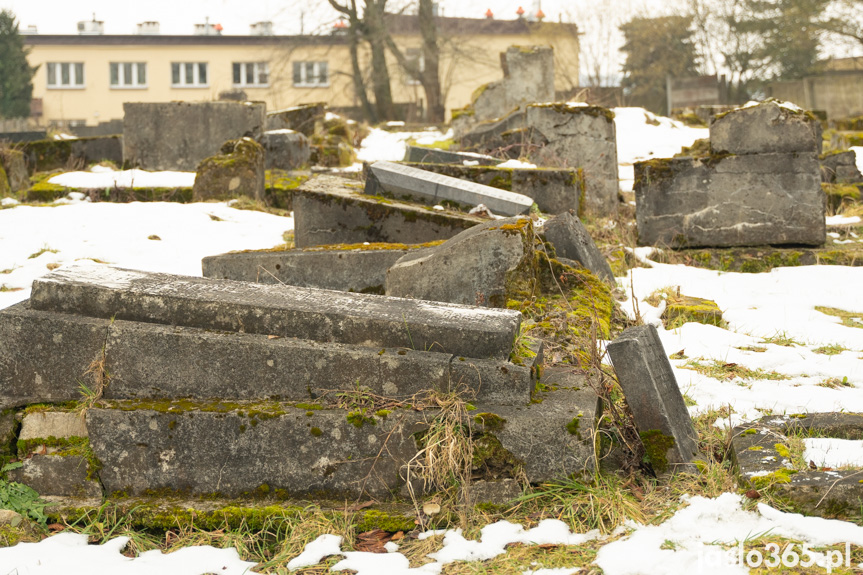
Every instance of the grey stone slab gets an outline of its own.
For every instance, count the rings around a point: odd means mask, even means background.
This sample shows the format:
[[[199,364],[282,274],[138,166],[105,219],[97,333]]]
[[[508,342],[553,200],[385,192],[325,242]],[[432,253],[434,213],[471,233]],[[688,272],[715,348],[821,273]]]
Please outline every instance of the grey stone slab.
[[[36,491],[42,496],[60,496],[80,498],[102,498],[102,489],[98,482],[88,478],[88,462],[85,457],[73,455],[35,455],[22,461],[23,467],[12,470],[7,474],[10,480],[27,485]]]
[[[474,165],[493,166],[502,163],[502,160],[487,155],[481,154],[461,152],[455,152],[434,148],[429,148],[408,145],[406,151],[404,161],[412,163],[450,164],[461,165],[465,165],[464,162],[476,162]]]
[[[639,244],[678,247],[719,247],[793,244],[822,245],[826,238],[825,209],[826,197],[822,190],[819,164],[815,155],[793,154],[758,154],[696,159],[684,158],[635,163],[635,178],[636,214]]]
[[[223,200],[243,196],[262,201],[264,196],[265,180],[265,152],[262,146],[252,139],[246,137],[224,142],[219,154],[205,159],[198,165],[193,188],[193,201],[203,201],[216,199]]]
[[[536,276],[533,246],[534,234],[530,218],[509,218],[501,220],[494,220],[467,230],[440,245],[407,254],[387,271],[386,292],[390,296],[491,307],[504,307],[516,289],[522,289]]]
[[[22,143],[19,149],[25,153],[27,158],[27,167],[30,173],[37,171],[47,171],[66,168],[68,165],[79,162],[85,165],[107,160],[119,165],[123,163],[123,154],[124,136],[115,135],[110,136],[87,138],[80,138],[69,140],[55,140],[51,139]]]
[[[9,185],[13,193],[24,190],[30,187],[30,182],[27,167],[25,154],[21,150],[10,148],[4,148],[0,147],[0,165],[5,170]]]
[[[612,286],[616,285],[613,273],[606,259],[600,252],[586,229],[577,216],[571,213],[563,213],[545,222],[540,233],[554,246],[557,256],[576,261]]]
[[[311,152],[309,140],[304,134],[286,129],[281,130],[273,130],[265,132],[263,136],[263,145],[266,151],[266,169],[294,170],[308,165],[310,160]]]
[[[301,248],[323,245],[377,242],[413,244],[431,242],[450,238],[462,231],[485,221],[478,217],[451,210],[437,211],[426,205],[372,197],[362,193],[364,187],[358,182],[332,176],[318,176],[305,183],[294,192],[294,223],[296,247]]]
[[[465,133],[459,137],[459,142],[462,149],[469,150],[485,154],[493,152],[497,155],[512,158],[518,158],[522,151],[522,145],[512,145],[517,143],[505,136],[511,132],[520,130],[525,128],[525,112],[521,109],[512,111],[501,118],[482,121],[474,125]]]
[[[87,437],[87,429],[83,418],[80,414],[72,412],[48,411],[39,411],[24,415],[18,440],[27,440],[53,437],[59,439],[65,439],[73,437]]]
[[[259,284],[145,272],[108,267],[75,265],[59,269],[34,281],[30,302],[32,309],[73,313],[95,317],[279,336],[378,347],[400,347],[425,350],[436,344],[441,351],[467,357],[507,359],[521,322],[521,313],[508,310],[496,310],[290,286]]]
[[[628,405],[632,412],[636,425],[654,469],[658,473],[685,467],[698,456],[697,435],[665,351],[653,324],[627,328],[618,338],[608,344],[607,349]]]
[[[487,84],[472,104],[476,120],[483,120],[500,117],[516,107],[535,102],[545,102],[552,101],[555,95],[554,72],[554,56],[553,49],[547,46],[511,46],[500,56],[504,76],[502,80]]]
[[[736,109],[714,118],[710,125],[710,140],[711,150],[715,153],[750,154],[771,153],[781,153],[785,154],[799,152],[820,155],[822,147],[822,128],[816,117],[805,111],[794,110],[780,105],[773,101],[767,101],[755,106]]]
[[[856,153],[853,151],[846,151],[838,153],[833,153],[821,158],[821,168],[822,182],[826,183],[845,184],[858,184],[863,183],[863,176],[857,167],[856,162]]]
[[[86,372],[93,361],[101,359],[109,324],[109,320],[75,316],[63,313],[41,312],[30,310],[26,301],[0,311],[0,410],[40,402],[62,402],[80,399],[80,382],[88,383],[93,380]]]
[[[272,284],[282,284],[342,291],[383,294],[387,269],[410,250],[404,249],[364,249],[361,244],[335,246],[288,250],[267,250],[231,253],[205,257],[202,261],[203,277]]]
[[[436,204],[452,202],[458,205],[475,206],[482,203],[496,214],[510,216],[522,214],[530,210],[534,200],[526,196],[404,165],[392,162],[379,161],[370,166],[365,190],[367,194],[376,195],[391,194],[398,198],[403,198]]]
[[[583,376],[567,368],[547,368],[543,376],[543,383],[558,389],[554,391],[538,392],[535,396],[536,402],[518,406],[499,406],[482,403],[477,404],[477,410],[472,412],[474,428],[493,435],[509,453],[522,462],[529,483],[539,483],[572,475],[592,473],[596,466],[593,439],[598,416],[601,412],[598,395],[587,385]],[[494,414],[503,420],[493,418],[476,417],[486,413]]]
[[[408,163],[410,166],[478,183],[524,195],[532,199],[543,213],[557,214],[572,210],[578,213],[580,198],[584,192],[584,182],[581,170],[575,169],[540,168],[533,169],[525,168],[499,168],[492,166],[469,166],[453,164],[430,164]]]
[[[323,125],[326,115],[327,103],[312,103],[310,104],[302,104],[292,107],[267,113],[266,124],[267,130],[289,129],[302,133],[307,136],[311,136],[322,130]]]
[[[585,190],[585,209],[601,216],[617,214],[619,188],[615,123],[613,111],[597,106],[575,106],[562,103],[529,105],[526,110],[526,124],[533,133],[531,139],[543,144],[530,148],[528,158],[539,165],[550,167],[581,168],[584,174]]]
[[[178,102],[164,103],[124,103],[124,129],[123,158],[129,164],[151,170],[172,170],[195,171],[199,163],[208,157],[215,156],[226,141],[246,136],[258,139],[264,131],[266,110],[264,103],[240,102]]]
[[[307,416],[306,410],[287,407],[267,415],[250,406],[224,412],[189,410],[175,412],[146,410],[92,409],[87,412],[87,421],[92,449],[103,466],[99,475],[107,492],[124,491],[131,495],[139,495],[150,489],[167,489],[191,495],[219,494],[230,497],[253,492],[265,484],[271,492],[283,489],[290,495],[353,499],[362,496],[387,498],[403,483],[398,472],[418,451],[414,434],[425,428],[421,413],[397,409],[384,418],[372,417],[375,422],[356,425],[348,421],[344,410],[318,410]]]
[[[196,329],[135,322],[116,321],[112,324],[106,347],[106,368],[111,378],[104,397],[111,399],[178,399],[239,401],[254,400],[307,401],[324,396],[335,402],[337,393],[365,389],[379,396],[402,400],[433,390],[445,391],[458,386],[482,399],[503,404],[520,404],[529,400],[534,384],[530,367],[522,367],[503,360],[458,359],[447,353],[428,351],[393,348],[374,348],[244,333],[215,332]]]

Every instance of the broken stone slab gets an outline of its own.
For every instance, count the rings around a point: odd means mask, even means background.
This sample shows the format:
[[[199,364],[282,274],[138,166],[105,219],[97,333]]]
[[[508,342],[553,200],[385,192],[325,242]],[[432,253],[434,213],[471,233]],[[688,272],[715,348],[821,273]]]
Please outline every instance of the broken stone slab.
[[[546,46],[510,46],[501,55],[501,64],[504,75],[503,79],[483,86],[476,94],[471,105],[475,119],[480,121],[500,117],[516,107],[535,102],[544,102],[555,100],[554,73],[554,57],[553,48]]]
[[[474,182],[523,195],[532,199],[543,213],[556,214],[572,210],[578,214],[580,203],[580,198],[584,193],[584,182],[581,169],[534,168],[504,168],[485,166],[469,166],[453,164],[408,164],[410,166]]]
[[[50,139],[27,142],[21,144],[19,149],[26,154],[27,168],[30,174],[36,171],[48,171],[65,168],[71,164],[80,162],[86,165],[106,160],[118,165],[123,165],[123,155],[124,137],[120,135],[58,140]]]
[[[102,490],[100,484],[92,477],[96,471],[90,469],[87,458],[79,455],[34,455],[22,461],[22,467],[8,471],[9,480],[27,485],[43,496],[59,496],[79,498],[102,498]]]
[[[440,245],[406,254],[387,271],[386,294],[390,296],[500,308],[506,307],[508,299],[518,299],[516,292],[520,290],[530,290],[536,275],[534,252],[534,233],[531,219],[522,217],[491,221],[465,231]]]
[[[500,406],[478,403],[475,411],[470,412],[473,428],[493,436],[508,453],[520,463],[529,483],[540,483],[562,477],[592,473],[596,467],[594,435],[598,417],[601,412],[599,398],[586,382],[584,376],[568,368],[549,368],[544,371],[543,382],[547,391],[537,392],[532,403],[520,406]]]
[[[207,158],[198,166],[193,188],[193,201],[202,201],[214,199],[224,200],[240,196],[245,196],[253,199],[262,200],[264,196],[265,178],[265,153],[262,146],[249,137],[225,142],[218,155]]]
[[[22,441],[47,438],[66,439],[74,437],[87,437],[87,429],[83,418],[80,414],[72,412],[50,411],[39,411],[25,414],[22,420],[21,430],[18,439]]]
[[[294,213],[295,247],[302,248],[325,245],[372,242],[416,244],[448,239],[466,229],[486,221],[481,218],[452,210],[435,210],[426,205],[372,197],[363,193],[362,183],[334,176],[318,176],[301,185],[294,193]]]
[[[166,103],[123,103],[124,117],[123,159],[128,164],[150,170],[167,170],[194,171],[203,159],[216,155],[226,141],[243,137],[260,138],[265,128],[266,107],[264,103],[240,102],[177,102]]]
[[[713,153],[748,154],[774,153],[781,154],[804,153],[817,155],[821,153],[822,145],[822,131],[821,124],[815,116],[792,105],[768,100],[757,105],[739,108],[715,117],[710,123],[710,145]]]
[[[635,163],[636,218],[639,245],[682,247],[720,247],[795,244],[822,245],[826,240],[825,195],[822,190],[819,163],[814,155],[790,154],[758,154],[720,157],[663,159]]]
[[[650,324],[625,329],[617,339],[608,344],[607,349],[626,401],[632,412],[636,426],[654,470],[660,474],[668,471],[687,470],[698,456],[697,435],[668,359],[655,327]]]
[[[290,495],[323,497],[329,499],[366,497],[387,498],[403,484],[398,472],[417,452],[415,434],[426,428],[422,414],[411,410],[395,410],[382,417],[343,410],[308,410],[286,406],[233,406],[226,410],[201,411],[190,406],[184,409],[159,411],[135,408],[135,403],[111,409],[94,408],[87,412],[87,422],[93,453],[103,463],[99,476],[107,492],[124,491],[130,495],[139,495],[151,490],[164,489],[192,495],[217,495],[232,497],[258,492],[259,488]]]
[[[9,186],[12,193],[24,190],[30,187],[29,175],[27,169],[25,154],[21,150],[10,148],[4,148],[0,147],[0,166],[5,171]]]
[[[311,151],[308,138],[302,133],[287,129],[264,131],[263,140],[263,145],[266,152],[266,169],[294,170],[309,165]]]
[[[237,401],[271,399],[283,401],[309,401],[315,398],[337,399],[337,394],[362,389],[381,397],[402,400],[433,391],[445,392],[458,387],[483,400],[507,405],[528,403],[534,384],[532,366],[519,366],[504,360],[480,360],[436,352],[437,345],[429,351],[394,348],[375,348],[245,333],[221,333],[197,329],[116,320],[111,327],[105,348],[106,368],[111,377],[103,395],[109,399],[139,399],[168,400],[177,399]]]
[[[852,150],[827,154],[821,158],[821,174],[823,183],[844,184],[859,184],[863,183],[863,176],[857,166],[856,161],[856,152]]]
[[[80,383],[93,380],[87,373],[93,363],[101,359],[110,320],[73,316],[69,314],[30,310],[27,301],[0,310],[0,410],[40,402],[64,402],[80,399]],[[69,323],[69,318],[74,318],[75,322]]]
[[[289,250],[266,250],[230,253],[205,257],[202,261],[203,277],[271,284],[275,283],[340,291],[383,294],[387,270],[400,258],[412,249],[419,249],[424,245],[394,244],[345,244],[341,245]]]
[[[302,104],[290,108],[268,112],[266,116],[266,126],[268,130],[288,129],[302,133],[309,137],[322,130],[324,120],[326,116],[327,103],[312,103],[310,104]]]
[[[486,155],[467,152],[455,152],[434,148],[428,148],[408,145],[406,151],[404,161],[411,163],[450,164],[461,165],[472,165],[493,166],[503,162],[499,159]],[[465,164],[465,162],[471,162],[471,164]]]
[[[496,214],[511,216],[522,214],[529,211],[534,202],[526,196],[408,166],[393,162],[379,161],[371,164],[366,184],[365,193],[371,195],[391,194],[397,198],[438,204],[450,202],[458,206],[476,206],[482,203]]]
[[[585,188],[585,209],[602,216],[617,214],[619,185],[618,174],[616,132],[613,112],[606,108],[595,106],[574,105],[565,103],[527,105],[525,122],[532,132],[531,138],[537,145],[530,147],[527,156],[538,165],[550,167],[581,168],[584,174]]]
[[[483,121],[477,124],[459,138],[459,142],[462,149],[469,150],[485,154],[493,152],[497,155],[501,154],[510,158],[518,158],[522,151],[521,142],[506,135],[525,128],[525,112],[520,109],[509,112],[504,117]]]
[[[731,450],[739,484],[745,489],[769,489],[784,499],[790,500],[806,514],[835,518],[843,518],[858,512],[863,501],[863,485],[860,481],[861,469],[809,469],[802,471],[793,468],[787,439],[788,435],[838,438],[852,440],[863,440],[863,415],[857,414],[827,412],[763,417],[759,420],[735,427],[732,433]]]
[[[556,255],[577,262],[612,286],[616,285],[614,275],[605,257],[601,254],[589,233],[576,215],[568,211],[546,221],[539,233],[554,246]]]
[[[521,322],[521,313],[508,310],[494,310],[291,286],[258,284],[128,270],[103,266],[74,265],[56,270],[34,281],[29,305],[35,310],[66,312],[94,317],[278,336],[385,348],[432,349],[465,357],[507,359]]]

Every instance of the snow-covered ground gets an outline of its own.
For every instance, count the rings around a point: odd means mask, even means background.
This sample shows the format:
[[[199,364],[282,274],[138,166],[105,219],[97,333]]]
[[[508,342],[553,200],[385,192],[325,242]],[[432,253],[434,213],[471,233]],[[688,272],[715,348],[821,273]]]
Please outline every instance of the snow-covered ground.
[[[863,412],[863,328],[843,326],[839,317],[815,310],[816,305],[860,314],[863,326],[863,300],[856,296],[856,287],[863,282],[863,268],[829,266],[781,268],[762,274],[740,274],[653,263],[650,268],[634,268],[619,284],[634,296],[622,306],[631,315],[637,307],[646,320],[657,324],[661,310],[643,301],[657,289],[679,286],[682,294],[716,300],[728,323],[727,329],[690,323],[676,330],[658,329],[667,353],[682,351],[688,359],[671,360],[681,390],[695,403],[689,408],[693,414],[729,406],[732,415],[716,424],[727,425],[769,414],[838,410]],[[292,228],[292,219],[257,212],[236,210],[223,203],[143,203],[119,204],[82,202],[80,193],[71,201],[51,207],[16,205],[0,210],[0,309],[27,298],[31,282],[57,265],[88,259],[122,267],[200,276],[201,257],[233,250],[271,247],[282,242],[283,233]],[[607,574],[748,573],[734,545],[764,532],[812,545],[863,544],[863,528],[847,523],[782,513],[765,505],[747,512],[739,495],[728,493],[714,499],[691,497],[674,515],[659,525],[624,524],[626,535],[602,546],[594,562]],[[61,533],[38,543],[0,549],[0,575],[57,573],[197,575],[205,573],[241,574],[251,566],[229,551],[203,547],[165,555],[152,552],[131,560],[119,554],[126,541],[119,537],[100,546],[87,546],[85,537]],[[596,533],[572,534],[562,523],[551,521],[529,530],[504,522],[486,526],[479,541],[466,540],[458,530],[442,534],[442,545],[426,566],[412,569],[393,543],[387,556],[341,551],[342,542],[336,535],[314,542],[294,565],[315,564],[328,553],[344,556],[336,567],[373,575],[438,574],[450,562],[483,560],[504,553],[506,542],[579,544],[598,538]],[[640,159],[672,155],[707,132],[648,115],[641,109],[617,108],[616,112],[620,162],[624,165]],[[375,130],[366,142],[360,158],[401,160],[408,138],[446,139],[446,134],[422,132],[405,135]],[[806,456],[826,465],[862,464],[860,443],[809,441]],[[710,364],[713,360],[776,373],[785,379],[713,379],[685,367],[688,361]],[[524,565],[524,573],[551,575],[577,571],[542,569],[542,565]],[[812,554],[820,565],[837,567],[836,557]],[[107,177],[97,172],[77,178]],[[136,174],[135,185],[150,176]],[[791,345],[778,345],[778,335]],[[863,163],[862,148],[857,163]]]

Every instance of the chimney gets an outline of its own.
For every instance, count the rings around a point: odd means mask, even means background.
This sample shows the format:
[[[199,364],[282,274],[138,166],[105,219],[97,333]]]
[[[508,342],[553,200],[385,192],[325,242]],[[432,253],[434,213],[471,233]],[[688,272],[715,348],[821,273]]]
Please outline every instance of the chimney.
[[[220,24],[209,24],[209,18],[207,17],[204,24],[194,24],[194,35],[201,36],[214,36],[221,35],[222,27]]]
[[[255,36],[273,36],[273,23],[270,21],[263,21],[251,24],[250,29],[250,35]]]
[[[79,21],[77,26],[79,35],[104,35],[104,22],[96,20],[95,12],[93,13],[93,17],[91,21]]]
[[[516,12],[517,15],[519,19],[523,18],[525,12],[523,8],[524,7],[519,6]]]
[[[38,34],[38,30],[36,25],[29,25],[25,28],[19,30],[19,34],[24,35],[36,35]]]
[[[494,15],[491,9],[489,8],[485,14],[486,19],[494,19]]]
[[[159,22],[155,21],[146,21],[137,24],[137,28],[136,35],[160,35],[160,26]]]

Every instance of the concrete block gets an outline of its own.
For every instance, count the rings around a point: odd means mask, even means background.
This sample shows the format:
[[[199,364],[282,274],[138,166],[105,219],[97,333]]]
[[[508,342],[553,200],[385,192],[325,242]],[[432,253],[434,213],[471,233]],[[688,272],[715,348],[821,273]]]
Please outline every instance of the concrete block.
[[[794,244],[822,245],[826,238],[825,211],[825,195],[820,186],[821,180],[818,159],[813,155],[787,154],[759,154],[695,159],[683,158],[635,163],[635,177],[636,213],[639,244],[678,247],[717,247]]]
[[[411,349],[430,349],[433,344],[444,352],[467,357],[507,359],[521,322],[521,313],[508,310],[488,310],[471,307],[279,285],[269,285],[162,274],[98,266],[68,266],[47,274],[34,282],[30,301],[32,309],[82,314],[95,317],[193,327],[204,329],[293,337],[315,341],[355,344],[377,348],[400,347]]]
[[[821,159],[821,168],[822,182],[826,183],[841,184],[859,184],[863,183],[863,176],[858,168],[856,164],[856,155],[855,151],[844,151],[846,152],[835,153],[827,155]]]
[[[309,165],[311,152],[308,138],[302,133],[286,129],[264,132],[263,143],[266,153],[266,169],[294,170]]]
[[[221,148],[220,154],[204,159],[198,167],[193,188],[193,201],[204,201],[214,199],[225,200],[240,196],[245,196],[253,199],[262,200],[264,196],[265,178],[265,153],[262,146],[250,138],[226,141]]]
[[[484,86],[472,103],[475,119],[480,121],[500,117],[517,107],[530,103],[553,101],[555,96],[554,73],[554,58],[553,49],[547,46],[510,46],[501,56],[501,62],[504,75],[503,79]]]
[[[397,198],[436,204],[451,202],[458,206],[476,206],[482,203],[496,214],[514,216],[528,212],[534,201],[526,196],[404,165],[392,162],[379,161],[371,165],[364,193],[372,195],[386,195],[391,194]]]
[[[557,256],[575,261],[611,285],[616,285],[613,273],[605,257],[601,254],[592,238],[577,216],[571,213],[563,213],[547,221],[540,232],[554,246]]]
[[[754,106],[739,108],[715,117],[710,124],[710,145],[713,153],[750,154],[773,153],[780,154],[803,153],[818,155],[822,152],[822,129],[820,123],[815,116],[805,111],[791,108],[773,101],[767,101]]]
[[[406,151],[404,161],[410,163],[450,164],[459,165],[471,165],[492,166],[501,163],[502,161],[493,157],[482,154],[471,153],[467,152],[455,152],[434,148],[429,148],[408,145]],[[465,162],[471,162],[471,164],[465,164]]]
[[[226,141],[243,137],[260,138],[265,126],[265,107],[263,103],[241,102],[198,102],[134,103],[126,102],[124,106],[124,129],[123,158],[129,164],[151,170],[169,170],[194,171],[202,160],[217,154]]]
[[[698,455],[697,436],[688,411],[656,329],[653,325],[644,325],[626,329],[620,336],[608,345],[607,349],[625,397],[653,468],[658,473],[680,469],[686,470]]]
[[[23,151],[17,149],[0,147],[0,166],[4,169],[12,193],[24,190],[30,187],[30,182],[27,167],[26,157]]]
[[[67,439],[73,437],[87,437],[87,430],[85,422],[81,415],[73,412],[43,411],[26,414],[23,418],[20,434],[18,439],[23,441],[53,437],[57,439]]]
[[[303,134],[309,137],[322,130],[324,120],[326,116],[327,103],[312,103],[310,104],[302,104],[286,109],[268,112],[266,116],[266,130],[272,130],[289,129]]]
[[[322,245],[345,244],[373,242],[416,244],[449,239],[465,229],[486,221],[478,217],[450,210],[437,211],[421,204],[376,198],[363,194],[362,183],[332,176],[318,176],[301,185],[294,193],[294,211],[295,245],[300,248]]]
[[[22,467],[12,470],[8,474],[9,480],[24,484],[32,488],[42,496],[59,496],[79,498],[102,498],[102,490],[100,484],[95,479],[88,479],[88,462],[85,457],[77,455],[35,455],[24,460]]]
[[[387,271],[386,293],[390,296],[500,308],[506,307],[508,299],[518,299],[517,291],[528,289],[536,276],[533,227],[530,218],[510,218],[502,220],[494,220],[467,230],[440,245],[407,254]]]

